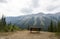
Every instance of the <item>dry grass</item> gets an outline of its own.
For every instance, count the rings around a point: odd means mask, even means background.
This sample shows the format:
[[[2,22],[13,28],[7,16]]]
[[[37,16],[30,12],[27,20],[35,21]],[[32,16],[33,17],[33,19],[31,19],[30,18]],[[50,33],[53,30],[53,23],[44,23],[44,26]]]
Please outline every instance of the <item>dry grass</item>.
[[[60,32],[58,33],[57,31],[56,36],[57,38],[60,39]]]

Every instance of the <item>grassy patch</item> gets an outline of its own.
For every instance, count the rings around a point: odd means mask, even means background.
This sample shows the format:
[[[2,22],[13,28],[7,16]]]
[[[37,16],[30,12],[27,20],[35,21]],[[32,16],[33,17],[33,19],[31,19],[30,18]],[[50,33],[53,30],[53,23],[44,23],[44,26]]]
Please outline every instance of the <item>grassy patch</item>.
[[[56,32],[56,35],[59,36],[60,36],[60,32]]]
[[[60,39],[60,32],[56,32],[56,34],[55,34],[58,39]]]

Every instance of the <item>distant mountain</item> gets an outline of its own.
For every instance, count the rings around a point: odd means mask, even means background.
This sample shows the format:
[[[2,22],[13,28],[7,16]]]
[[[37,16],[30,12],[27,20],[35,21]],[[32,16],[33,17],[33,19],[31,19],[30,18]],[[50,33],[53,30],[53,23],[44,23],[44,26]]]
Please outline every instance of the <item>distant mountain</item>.
[[[55,25],[59,19],[60,21],[60,13],[53,14],[49,14],[37,13],[39,14],[34,14],[21,16],[15,17],[6,17],[6,22],[8,23],[12,22],[11,23],[19,26],[23,28],[27,28],[28,26],[32,27],[31,26],[44,28],[44,30],[48,30],[47,29],[50,24],[51,18],[53,21]]]

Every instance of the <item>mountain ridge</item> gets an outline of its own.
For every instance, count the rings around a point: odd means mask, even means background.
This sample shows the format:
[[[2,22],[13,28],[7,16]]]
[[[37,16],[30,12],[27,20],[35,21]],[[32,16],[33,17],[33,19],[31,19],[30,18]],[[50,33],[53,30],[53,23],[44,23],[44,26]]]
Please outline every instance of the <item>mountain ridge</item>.
[[[60,22],[60,13],[53,14],[49,14],[37,13],[39,14],[34,14],[21,16],[15,17],[6,17],[6,22],[8,23],[12,22],[11,23],[19,26],[23,28],[27,28],[29,26],[35,26],[40,27],[45,29],[43,30],[47,30],[47,29],[50,24],[50,22],[52,19],[55,25],[59,19]]]

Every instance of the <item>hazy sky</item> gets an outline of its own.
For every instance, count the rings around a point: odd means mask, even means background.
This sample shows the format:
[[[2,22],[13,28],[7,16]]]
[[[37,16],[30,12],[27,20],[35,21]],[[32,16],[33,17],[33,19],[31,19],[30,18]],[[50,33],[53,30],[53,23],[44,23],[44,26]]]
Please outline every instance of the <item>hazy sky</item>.
[[[45,12],[46,14],[50,12],[52,13],[59,12],[60,12],[60,0],[0,0],[0,17],[3,13],[5,16],[15,16],[22,15],[31,14],[35,14],[41,12]]]

